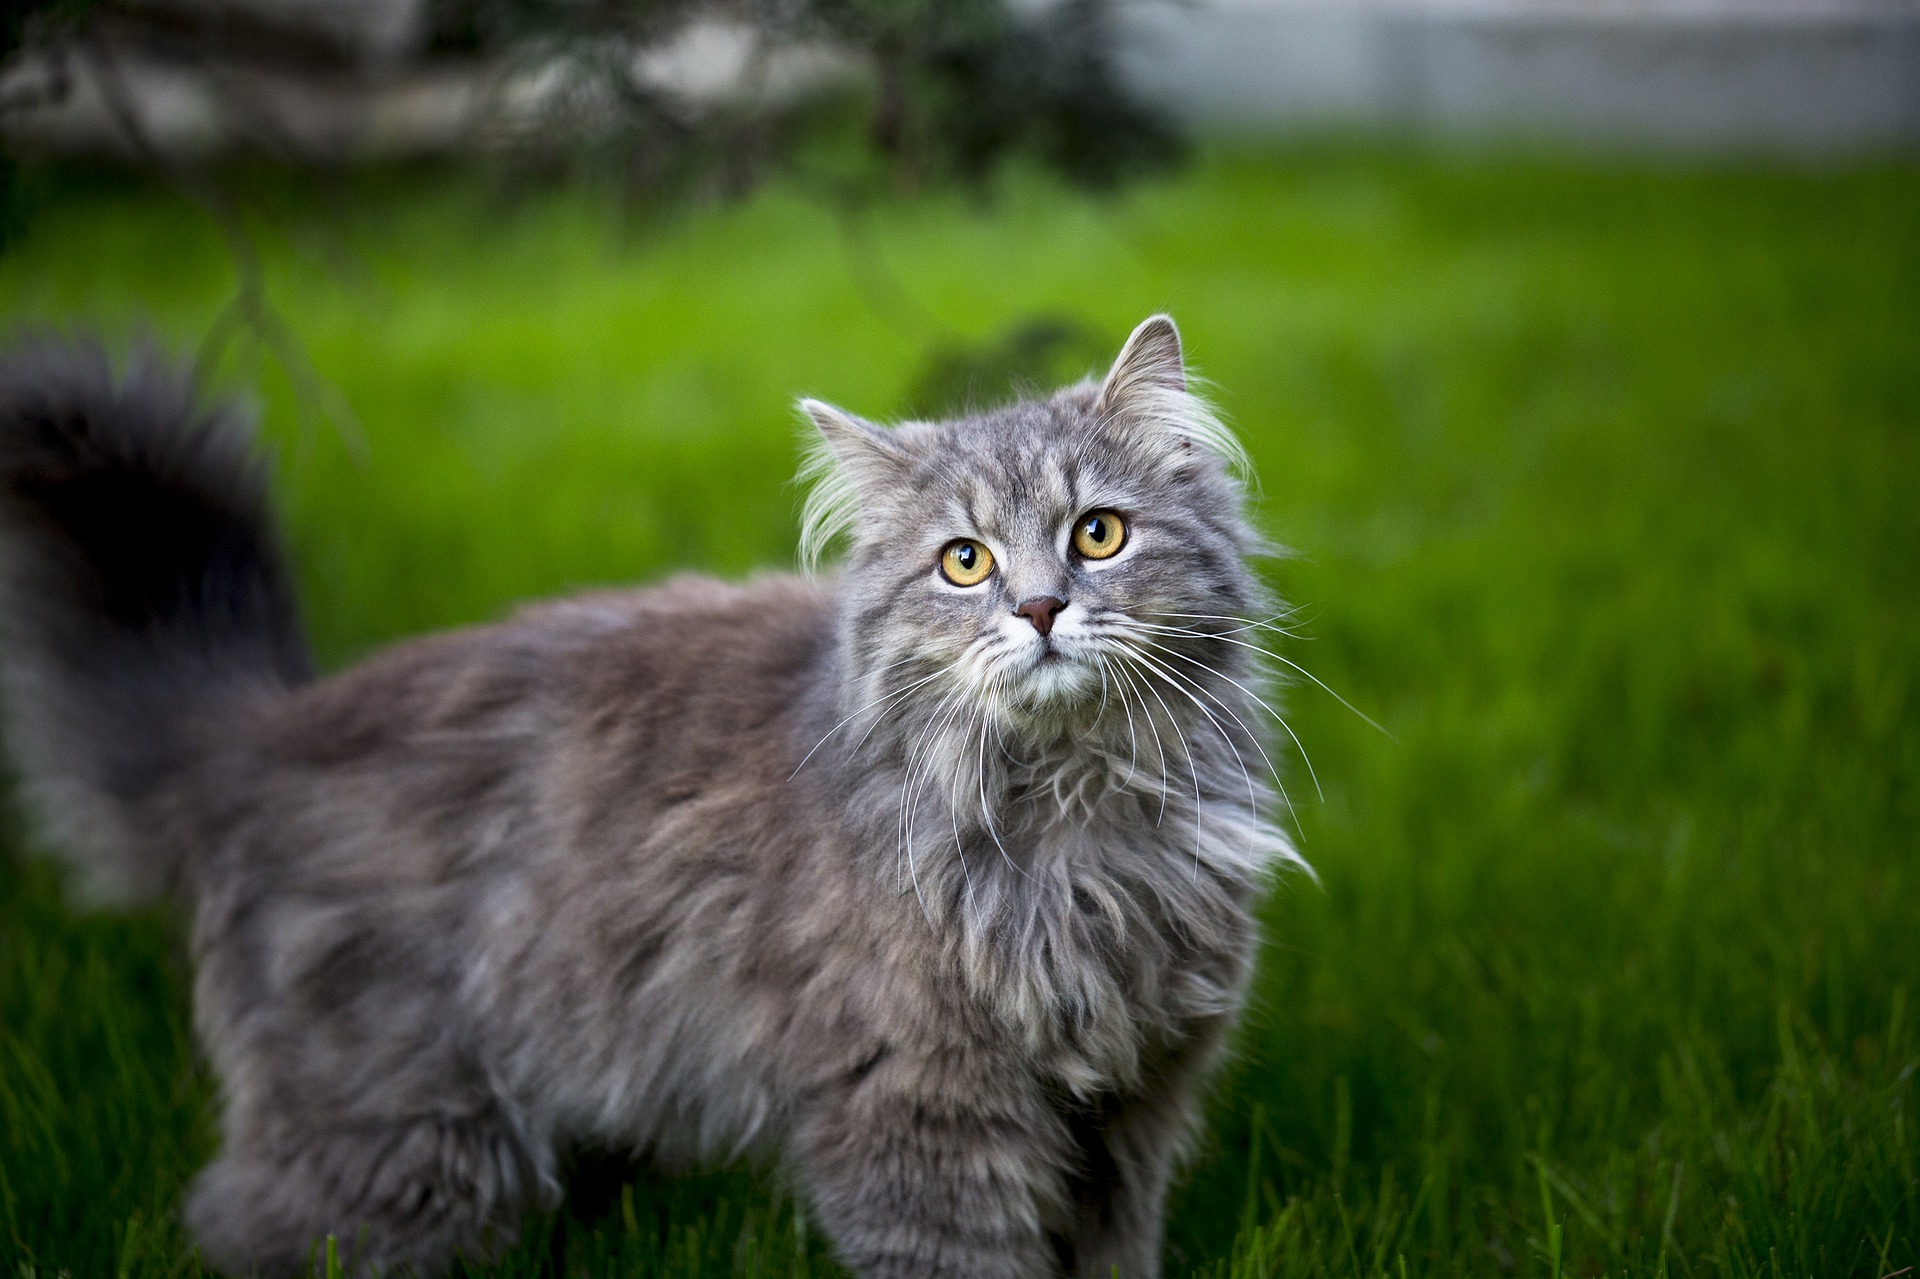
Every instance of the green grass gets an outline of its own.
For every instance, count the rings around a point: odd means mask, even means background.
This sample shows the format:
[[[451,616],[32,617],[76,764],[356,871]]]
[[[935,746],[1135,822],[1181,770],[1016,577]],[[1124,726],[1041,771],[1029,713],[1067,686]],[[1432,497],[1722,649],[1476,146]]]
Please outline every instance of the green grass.
[[[1293,767],[1303,844],[1323,883],[1289,882],[1273,898],[1255,1004],[1175,1211],[1169,1275],[1886,1276],[1920,1264],[1920,1007],[1920,171],[1897,167],[1826,173],[1700,172],[1330,150],[1212,153],[1185,176],[1101,204],[1022,177],[989,209],[930,195],[878,209],[863,242],[792,192],[637,229],[592,193],[557,188],[505,203],[459,174],[254,187],[270,296],[365,427],[364,466],[258,351],[235,348],[224,375],[263,393],[318,648],[335,665],[402,634],[496,615],[515,601],[593,582],[645,581],[689,566],[733,575],[792,561],[796,393],[820,394],[877,416],[900,408],[933,351],[1040,314],[1072,316],[1114,344],[1148,310],[1171,308],[1258,463],[1266,528],[1300,553],[1270,572],[1313,621],[1292,655],[1392,731],[1384,737],[1310,685],[1290,697],[1325,798]],[[0,860],[0,1276],[196,1274],[174,1214],[183,1180],[211,1149],[210,1083],[192,1056],[179,932],[166,918],[76,915],[43,860]],[[232,290],[230,263],[207,220],[170,195],[117,180],[44,181],[25,234],[0,260],[0,309],[17,321],[80,321],[194,342]],[[688,1276],[832,1272],[823,1247],[765,1174],[736,1170],[619,1185],[603,1168],[561,1217],[536,1222],[501,1273]]]

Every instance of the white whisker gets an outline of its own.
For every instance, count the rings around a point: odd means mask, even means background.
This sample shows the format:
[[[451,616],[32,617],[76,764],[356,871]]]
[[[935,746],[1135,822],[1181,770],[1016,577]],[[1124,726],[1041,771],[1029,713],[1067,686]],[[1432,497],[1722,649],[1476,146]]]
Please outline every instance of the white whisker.
[[[1128,670],[1125,664],[1121,663],[1115,667],[1116,674],[1124,678],[1141,702],[1142,714],[1148,724],[1156,745],[1156,751],[1162,774],[1159,809],[1154,820],[1156,828],[1161,824],[1166,810],[1170,782],[1168,774],[1168,757],[1149,708],[1139,686],[1134,680],[1132,672]]]
[[[976,756],[977,768],[977,785],[981,807],[982,816],[990,835],[1006,863],[1024,877],[1031,878],[1023,867],[1019,866],[1008,852],[997,833],[985,789],[984,749],[989,717],[987,711],[983,709]]]
[[[1247,630],[1268,630],[1297,639],[1308,639],[1312,638],[1275,624],[1283,620],[1289,620],[1301,614],[1300,608],[1292,608],[1263,619],[1255,619],[1232,615],[1172,612],[1160,610],[1143,610],[1139,616],[1163,617],[1190,620],[1212,620],[1234,622],[1235,626],[1224,633],[1236,633]]]
[[[1145,684],[1168,717],[1170,725],[1188,758],[1190,776],[1193,780],[1195,797],[1196,835],[1194,873],[1197,878],[1201,854],[1204,807],[1196,761],[1191,745],[1180,730],[1178,721],[1150,680]],[[1134,650],[1134,656],[1144,656]],[[1143,677],[1148,673],[1142,670]]]
[[[859,708],[835,725],[807,752],[788,778],[790,782],[827,740],[842,728],[867,710],[882,702],[891,703],[940,676],[952,670],[952,666],[948,665],[915,682],[893,693],[885,694]],[[864,733],[855,749],[867,739]],[[891,665],[898,666],[910,659]]]
[[[1137,758],[1138,744],[1131,706],[1126,697],[1126,691],[1119,683],[1118,672],[1114,672],[1114,688],[1121,702],[1129,730],[1130,753],[1129,770],[1126,780],[1121,784],[1122,790],[1130,786],[1137,771]],[[1104,683],[1108,675],[1108,663],[1104,654],[1096,653],[1095,659],[1101,669]]]
[[[1177,673],[1138,649],[1131,649],[1132,655],[1150,666],[1168,680],[1173,688],[1186,696],[1209,721],[1233,755],[1243,775],[1248,791],[1250,816],[1257,824],[1259,817],[1256,790],[1244,761],[1230,735],[1219,721],[1193,691],[1183,685],[1191,684],[1196,690],[1199,686],[1183,679]],[[1240,726],[1263,756],[1278,784],[1280,778],[1256,737],[1230,708],[1221,702],[1221,706]],[[1288,808],[1291,813],[1292,807],[1289,801]],[[1284,799],[1284,785],[1281,789]]]
[[[1182,628],[1159,628],[1163,633],[1187,635],[1194,638],[1215,639],[1242,647],[1269,657],[1286,665],[1313,683],[1375,730],[1397,744],[1397,737],[1338,693],[1301,665],[1286,656],[1266,647],[1232,639],[1223,634]],[[1149,628],[1147,624],[1140,624],[1144,629]]]
[[[1139,642],[1146,644],[1169,657],[1177,658],[1228,682],[1254,701],[1274,719],[1293,741],[1302,758],[1321,802],[1326,801],[1309,756],[1297,735],[1285,718],[1261,696],[1223,671],[1168,647],[1143,638]],[[1286,794],[1283,780],[1269,758],[1268,765],[1291,812],[1294,808]],[[1257,736],[1242,722],[1241,727],[1247,730],[1258,746]],[[1232,713],[1225,703],[1216,698],[1217,703]]]
[[[939,737],[943,735],[964,708],[964,690],[957,690],[955,696],[949,699],[951,706],[940,721],[925,752],[918,785],[908,799],[905,810],[905,839],[908,856],[911,860],[919,798],[934,774],[934,757]],[[963,850],[959,846],[956,817],[956,851],[966,884],[969,905],[978,910],[969,868],[966,864]],[[950,812],[954,809],[951,781],[948,788]]]
[[[922,744],[927,742],[936,731],[942,711],[951,703],[956,703],[963,693],[964,689],[955,689],[942,698],[929,714],[926,726],[907,755],[901,790],[901,806],[897,820],[901,855],[905,862],[924,915],[931,923],[931,918],[918,877],[911,840],[910,805],[918,801],[915,783],[917,760]]]

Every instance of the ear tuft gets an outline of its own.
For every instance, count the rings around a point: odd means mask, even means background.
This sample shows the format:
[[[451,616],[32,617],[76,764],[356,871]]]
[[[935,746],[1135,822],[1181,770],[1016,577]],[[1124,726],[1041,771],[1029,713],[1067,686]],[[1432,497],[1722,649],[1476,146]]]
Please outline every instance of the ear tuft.
[[[807,491],[801,517],[799,552],[803,567],[815,568],[829,547],[854,528],[862,507],[862,489],[895,476],[908,457],[891,431],[823,401],[803,397],[797,404],[818,432],[805,446],[798,481]]]
[[[893,452],[893,447],[888,432],[883,428],[827,402],[810,398],[798,400],[798,407],[811,421],[829,446],[847,461],[866,451]]]

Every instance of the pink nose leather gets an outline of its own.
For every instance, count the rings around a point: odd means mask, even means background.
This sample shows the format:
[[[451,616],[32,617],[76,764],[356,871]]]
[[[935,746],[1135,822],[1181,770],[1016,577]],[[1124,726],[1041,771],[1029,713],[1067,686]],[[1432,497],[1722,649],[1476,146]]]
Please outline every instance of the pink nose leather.
[[[1068,601],[1052,596],[1040,596],[1020,602],[1014,609],[1015,613],[1028,619],[1041,636],[1046,636],[1050,634],[1055,616],[1067,606]]]

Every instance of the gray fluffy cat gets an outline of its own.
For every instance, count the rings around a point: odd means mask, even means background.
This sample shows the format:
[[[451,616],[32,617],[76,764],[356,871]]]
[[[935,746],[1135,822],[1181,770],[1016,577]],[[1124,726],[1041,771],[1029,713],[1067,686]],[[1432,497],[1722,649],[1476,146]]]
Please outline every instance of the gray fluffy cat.
[[[185,1214],[205,1257],[230,1274],[304,1274],[316,1237],[336,1234],[356,1271],[434,1274],[514,1240],[522,1212],[558,1198],[557,1160],[575,1145],[629,1149],[671,1162],[758,1153],[783,1160],[846,1264],[863,1277],[1157,1275],[1169,1175],[1243,996],[1256,941],[1253,907],[1274,866],[1295,859],[1263,783],[1262,670],[1247,633],[1273,610],[1246,561],[1260,546],[1244,515],[1235,442],[1187,385],[1176,327],[1158,315],[1136,329],[1104,381],[958,421],[879,428],[819,402],[803,548],[847,542],[838,573],[727,584],[695,577],[531,607],[503,623],[404,643],[342,674],[314,679],[248,430],[230,410],[197,410],[190,385],[148,360],[117,382],[92,348],[31,347],[0,369],[0,509],[8,728],[29,801],[89,884],[124,901],[165,892],[190,910],[196,1031],[220,1082],[222,1149],[195,1182]]]

